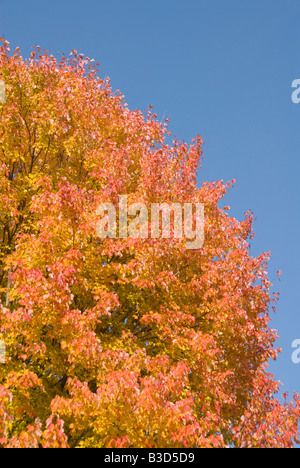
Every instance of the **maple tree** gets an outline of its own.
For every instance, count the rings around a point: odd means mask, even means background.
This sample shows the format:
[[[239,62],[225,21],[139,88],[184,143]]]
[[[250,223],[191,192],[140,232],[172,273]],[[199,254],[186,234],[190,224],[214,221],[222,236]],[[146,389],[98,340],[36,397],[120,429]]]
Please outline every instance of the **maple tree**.
[[[279,385],[267,370],[268,360],[277,357],[276,332],[269,328],[269,312],[275,301],[267,274],[268,252],[254,258],[249,253],[253,219],[251,212],[240,222],[229,216],[228,209],[220,208],[220,201],[235,181],[204,183],[198,189],[196,177],[202,154],[202,141],[199,136],[189,145],[175,141],[170,145],[165,142],[170,133],[166,122],[160,123],[152,112],[130,111],[122,95],[111,91],[109,80],[101,80],[93,61],[74,51],[69,58],[63,56],[60,61],[36,48],[28,59],[23,59],[18,48],[11,54],[8,42],[1,40],[0,77],[6,85],[6,102],[0,105],[0,184],[0,285],[1,289],[0,334],[6,345],[6,364],[0,365],[0,445],[5,448],[20,447],[107,447],[293,447],[298,438],[299,398],[281,403],[277,397]],[[205,242],[200,250],[186,250],[185,239],[100,239],[96,237],[97,207],[104,202],[118,203],[118,197],[126,194],[131,202],[205,203]]]

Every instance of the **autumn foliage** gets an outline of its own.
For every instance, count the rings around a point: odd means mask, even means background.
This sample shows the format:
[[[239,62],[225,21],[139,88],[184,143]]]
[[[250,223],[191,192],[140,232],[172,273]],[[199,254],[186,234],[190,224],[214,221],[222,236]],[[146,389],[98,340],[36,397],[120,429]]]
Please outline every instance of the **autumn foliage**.
[[[75,52],[59,61],[36,48],[25,61],[19,49],[11,53],[7,42],[1,41],[0,78],[6,83],[6,103],[0,105],[0,240],[0,338],[6,342],[6,364],[0,364],[0,447],[107,447],[175,447],[293,447],[298,438],[299,398],[281,404],[276,396],[280,386],[267,371],[268,359],[276,357],[276,332],[269,328],[269,313],[275,300],[267,274],[268,252],[254,259],[249,252],[252,229],[252,214],[248,212],[240,223],[220,207],[220,201],[235,181],[197,184],[196,176],[202,154],[202,142],[199,136],[189,145],[176,141],[167,145],[169,133],[167,122],[160,123],[152,112],[130,111],[120,92],[113,93],[108,80],[101,80],[93,61]],[[100,239],[96,237],[97,207],[102,202],[118,203],[118,196],[127,194],[130,202],[205,203],[205,244],[200,250],[187,250],[184,239]]]

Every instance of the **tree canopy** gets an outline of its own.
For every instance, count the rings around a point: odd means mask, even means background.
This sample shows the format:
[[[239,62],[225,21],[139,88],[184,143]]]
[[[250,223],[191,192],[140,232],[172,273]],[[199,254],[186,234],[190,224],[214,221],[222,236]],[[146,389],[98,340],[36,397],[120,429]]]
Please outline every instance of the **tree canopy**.
[[[221,207],[221,200],[235,181],[204,182],[198,188],[197,173],[202,156],[202,139],[198,136],[188,145],[177,140],[168,145],[168,122],[159,122],[151,107],[147,112],[130,111],[121,93],[112,91],[108,80],[99,79],[98,65],[74,50],[70,56],[57,59],[36,47],[26,60],[18,48],[11,53],[8,42],[1,40],[0,77],[6,88],[6,102],[0,103],[0,296],[0,337],[6,345],[6,363],[0,365],[0,445],[5,448],[18,447],[178,448],[207,447],[293,447],[298,438],[299,397],[281,404],[278,398],[279,384],[267,370],[268,360],[277,358],[276,332],[269,327],[270,311],[276,301],[267,272],[269,251],[255,258],[250,255],[253,215],[247,212],[241,222],[230,216],[227,207]],[[108,202],[117,206],[120,195],[127,195],[130,203],[203,203],[205,207],[205,243],[199,250],[188,250],[185,239],[97,238],[97,206]]]

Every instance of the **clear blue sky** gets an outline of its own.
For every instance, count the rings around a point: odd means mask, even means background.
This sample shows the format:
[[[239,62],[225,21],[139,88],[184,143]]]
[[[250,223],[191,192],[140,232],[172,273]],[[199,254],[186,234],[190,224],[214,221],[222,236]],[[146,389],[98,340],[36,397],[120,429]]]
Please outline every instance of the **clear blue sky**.
[[[20,46],[24,57],[29,56],[32,44],[53,52],[68,53],[74,48],[101,63],[101,77],[110,76],[113,89],[119,89],[124,93],[130,108],[143,110],[152,104],[159,117],[171,117],[170,125],[173,135],[188,141],[198,133],[206,140],[203,167],[199,175],[199,185],[202,180],[236,179],[237,183],[225,200],[231,207],[231,214],[241,220],[246,210],[252,209],[257,219],[255,226],[256,236],[252,245],[252,255],[271,249],[270,276],[281,295],[276,314],[273,318],[272,327],[279,330],[283,352],[278,360],[271,368],[277,378],[285,383],[283,390],[300,392],[300,366],[291,362],[291,343],[300,337],[300,312],[299,307],[300,277],[299,271],[300,259],[299,238],[300,106],[292,103],[292,81],[300,77],[300,0],[152,0],[88,0],[84,2],[77,0],[0,0],[0,36],[4,35],[13,47]],[[276,270],[282,270],[281,282],[277,280]]]

